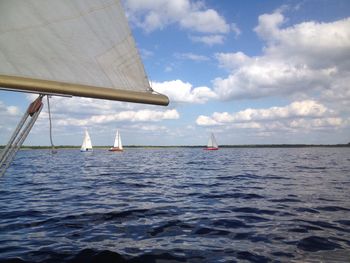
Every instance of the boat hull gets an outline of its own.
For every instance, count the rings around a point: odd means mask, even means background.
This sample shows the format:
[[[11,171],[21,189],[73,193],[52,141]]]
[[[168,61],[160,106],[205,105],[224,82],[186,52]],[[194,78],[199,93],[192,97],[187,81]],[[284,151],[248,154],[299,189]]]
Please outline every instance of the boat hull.
[[[121,152],[124,150],[119,148],[113,147],[109,149],[109,151],[116,152]]]
[[[213,151],[213,150],[217,150],[220,148],[214,147],[206,147],[208,148],[204,148],[204,150]]]

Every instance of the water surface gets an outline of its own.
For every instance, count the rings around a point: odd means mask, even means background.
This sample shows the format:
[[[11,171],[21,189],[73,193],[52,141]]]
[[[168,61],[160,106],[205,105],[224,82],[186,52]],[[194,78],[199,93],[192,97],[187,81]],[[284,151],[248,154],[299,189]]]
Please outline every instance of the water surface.
[[[20,262],[93,262],[90,260],[146,262],[260,262],[321,261],[350,262],[350,148],[236,148],[207,151],[197,148],[170,148],[148,149],[136,148],[120,153],[97,150],[91,153],[82,153],[77,150],[61,150],[53,156],[48,150],[30,150],[20,151],[14,163],[4,177],[0,178],[0,261],[16,259]]]

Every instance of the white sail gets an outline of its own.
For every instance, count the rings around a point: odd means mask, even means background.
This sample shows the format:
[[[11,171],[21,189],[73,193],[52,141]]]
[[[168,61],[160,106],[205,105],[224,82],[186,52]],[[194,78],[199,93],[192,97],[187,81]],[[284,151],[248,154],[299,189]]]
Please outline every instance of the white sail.
[[[85,130],[85,134],[81,148],[81,151],[92,151],[92,144],[91,139],[87,130]]]
[[[119,149],[122,150],[123,148],[121,138],[120,132],[117,130],[115,139],[114,143],[114,147]]]
[[[211,136],[210,136],[208,141],[207,148],[218,148],[218,146],[217,142],[213,133],[211,133]]]
[[[122,7],[119,0],[0,0],[0,89],[14,89],[39,93],[64,94],[88,97],[167,105],[169,100],[163,95],[152,93],[147,77]]]

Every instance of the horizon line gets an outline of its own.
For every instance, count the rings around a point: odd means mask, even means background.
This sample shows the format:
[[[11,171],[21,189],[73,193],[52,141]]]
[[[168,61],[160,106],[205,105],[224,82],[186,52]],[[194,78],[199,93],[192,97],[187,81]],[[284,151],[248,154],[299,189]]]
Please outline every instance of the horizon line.
[[[326,144],[316,144],[300,143],[296,143],[290,144],[292,143],[269,144],[229,144],[219,145],[219,148],[223,148],[256,147],[350,147],[350,142],[348,143]],[[124,145],[123,148],[157,148],[155,147],[164,148],[171,148],[169,147],[177,148],[175,147],[191,148],[206,147],[206,145]],[[52,146],[46,145],[24,145],[20,148],[52,148]],[[80,145],[55,145],[54,148],[80,148]],[[92,148],[110,148],[110,145],[97,145]],[[3,148],[7,145],[0,145],[0,148]]]

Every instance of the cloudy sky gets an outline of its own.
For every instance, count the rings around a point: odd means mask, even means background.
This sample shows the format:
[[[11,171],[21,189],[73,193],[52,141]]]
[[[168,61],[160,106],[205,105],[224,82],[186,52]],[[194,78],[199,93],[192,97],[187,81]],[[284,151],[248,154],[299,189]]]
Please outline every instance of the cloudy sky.
[[[111,145],[114,140],[115,129],[120,129],[124,145],[205,145],[210,132],[214,132],[219,144],[260,144],[293,143],[329,144],[350,142],[350,0],[253,1],[207,0],[124,0],[123,4],[138,47],[153,89],[169,96],[171,102],[168,107],[142,105],[90,99],[53,97],[50,102],[53,120],[53,136],[55,145],[81,145],[84,129],[88,127],[93,145]],[[0,144],[5,144],[33,96],[14,92],[0,91]],[[49,145],[49,124],[46,106],[25,143],[29,145]]]

